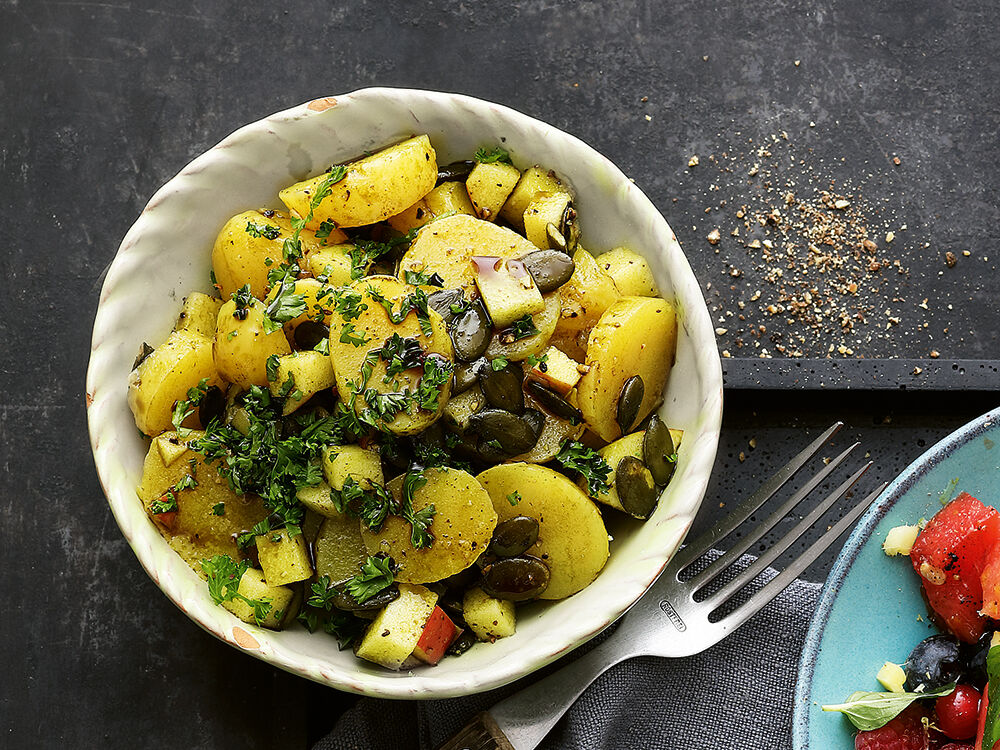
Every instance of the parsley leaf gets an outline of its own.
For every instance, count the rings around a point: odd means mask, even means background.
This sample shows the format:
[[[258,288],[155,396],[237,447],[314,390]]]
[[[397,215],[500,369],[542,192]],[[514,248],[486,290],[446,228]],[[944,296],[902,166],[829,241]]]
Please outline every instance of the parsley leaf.
[[[244,560],[237,564],[227,555],[217,555],[209,559],[201,560],[201,566],[208,580],[209,595],[216,604],[221,604],[228,601],[239,600],[251,607],[254,618],[258,625],[266,618],[272,607],[271,598],[251,599],[239,593],[238,589],[240,580],[250,565],[248,560]]]
[[[475,161],[479,163],[492,163],[499,162],[511,164],[511,160],[508,151],[498,145],[490,149],[484,147],[478,148],[474,155]]]
[[[500,371],[507,367],[508,363],[507,358],[500,357],[494,358],[491,362],[491,366],[494,371]]]
[[[273,382],[278,379],[279,358],[277,354],[271,354],[266,361],[266,376],[268,381]]]
[[[424,271],[417,271],[405,270],[404,275],[406,283],[416,286],[427,285],[440,287],[444,287],[444,279],[436,272],[429,274]]]
[[[263,237],[270,240],[277,239],[280,235],[280,228],[276,226],[268,224],[258,225],[248,221],[245,230],[250,235],[255,238],[259,238]]]
[[[402,501],[401,516],[412,524],[411,543],[414,548],[419,549],[429,547],[435,538],[428,530],[436,511],[433,504],[415,512],[413,508],[414,493],[428,482],[422,471],[410,471],[404,477],[402,489]]]
[[[346,591],[360,603],[364,603],[394,583],[393,564],[391,558],[383,557],[369,557],[361,566],[361,571],[346,583]]]
[[[195,407],[200,404],[206,395],[208,390],[208,377],[201,379],[197,385],[189,389],[187,393],[187,399],[175,402],[172,414],[172,423],[179,436],[184,437],[190,434],[192,430],[182,427],[182,423],[195,412]]]
[[[233,293],[232,298],[235,303],[235,308],[233,313],[233,317],[239,320],[245,320],[247,316],[247,310],[252,307],[256,300],[253,296],[250,285],[246,284],[235,292]]]
[[[522,498],[519,492],[516,490],[506,496],[508,501],[511,506],[516,506],[521,502]]]
[[[567,469],[578,471],[587,480],[589,492],[595,494],[606,492],[610,489],[608,478],[612,471],[611,466],[595,451],[579,442],[567,440],[563,442],[561,449],[554,459]]]
[[[508,329],[501,334],[512,336],[512,341],[516,341],[536,335],[540,332],[535,325],[531,315],[526,315],[514,321]]]
[[[213,505],[212,509],[212,513],[217,516],[221,516],[225,515],[225,502],[220,502]]]
[[[380,242],[372,240],[354,240],[354,249],[348,252],[352,262],[351,279],[356,280],[362,278],[365,274],[370,264],[392,251],[398,246],[411,243],[416,238],[417,227],[403,235],[391,238],[384,242]]]
[[[441,391],[446,384],[450,382],[454,368],[452,363],[440,356],[433,355],[427,357],[424,361],[424,371],[414,395],[414,399],[421,409],[432,412],[438,410]]]
[[[363,334],[356,334],[354,324],[349,322],[343,324],[339,338],[340,343],[349,343],[358,348],[369,341]]]
[[[281,281],[278,291],[265,310],[263,325],[265,332],[269,334],[281,329],[283,324],[306,313],[308,308],[304,295],[295,293],[295,275],[290,272],[285,274]]]

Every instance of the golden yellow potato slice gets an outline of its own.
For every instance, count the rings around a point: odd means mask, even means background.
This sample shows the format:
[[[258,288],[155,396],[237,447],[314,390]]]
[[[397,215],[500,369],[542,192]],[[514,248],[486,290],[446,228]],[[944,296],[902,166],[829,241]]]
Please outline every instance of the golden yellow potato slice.
[[[574,335],[595,325],[605,311],[621,297],[613,279],[601,267],[590,253],[580,247],[573,255],[575,266],[573,276],[558,289],[561,301],[561,313],[553,336],[561,338]]]
[[[583,491],[565,476],[547,467],[524,463],[511,463],[491,467],[476,477],[489,494],[500,522],[519,515],[535,518],[539,523],[538,541],[526,552],[543,560],[550,569],[550,584],[540,599],[562,599],[583,589],[595,579],[607,560],[609,553],[608,535],[598,508]]]
[[[238,309],[235,299],[226,302],[219,311],[213,348],[215,363],[220,375],[229,382],[234,383],[245,389],[252,385],[266,387],[268,383],[266,364],[271,355],[283,356],[290,353],[291,349],[281,329],[268,333],[264,326],[265,305],[257,299],[252,299],[246,307]]]
[[[660,401],[674,360],[677,335],[677,323],[674,306],[661,298],[625,297],[608,308],[592,331],[588,340],[586,362],[589,370],[578,382],[579,407],[589,428],[605,441],[611,441],[622,435],[616,420],[618,399],[625,381],[635,375],[641,376],[644,384],[644,396],[636,419],[637,423],[644,419]]]

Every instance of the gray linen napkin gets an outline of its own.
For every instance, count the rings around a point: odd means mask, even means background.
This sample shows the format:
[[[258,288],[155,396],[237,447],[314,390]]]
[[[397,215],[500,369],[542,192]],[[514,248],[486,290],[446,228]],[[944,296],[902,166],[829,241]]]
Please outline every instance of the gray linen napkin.
[[[702,654],[682,659],[637,658],[616,666],[600,677],[581,697],[540,746],[546,750],[783,750],[791,747],[790,726],[797,667],[809,621],[821,588],[819,584],[796,581],[732,636]],[[332,732],[317,743],[315,750],[432,750],[456,733],[478,713],[538,678],[533,674],[512,685],[485,693],[451,700],[404,702],[365,698],[344,714]],[[543,676],[574,658],[572,654],[536,674]],[[766,581],[775,573],[769,569],[762,577]],[[581,654],[593,646],[589,644],[577,651]],[[595,640],[594,645],[608,636],[608,632]]]

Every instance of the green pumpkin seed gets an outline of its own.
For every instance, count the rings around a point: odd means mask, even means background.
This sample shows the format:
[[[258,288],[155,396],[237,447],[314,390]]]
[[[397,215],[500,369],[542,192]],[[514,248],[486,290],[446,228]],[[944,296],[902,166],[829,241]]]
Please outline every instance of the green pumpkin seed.
[[[467,429],[480,435],[480,452],[491,456],[498,452],[504,457],[518,455],[531,449],[537,441],[537,436],[529,423],[508,411],[494,408],[488,408],[469,416]]]
[[[523,373],[519,364],[515,362],[508,362],[501,370],[494,370],[492,366],[480,367],[478,371],[482,389],[487,402],[492,406],[501,409],[520,415],[524,412],[524,394],[522,389]]]
[[[626,380],[623,386],[618,400],[616,420],[623,434],[627,434],[635,421],[644,397],[644,382],[640,375],[635,375]]]
[[[538,540],[539,524],[536,519],[522,515],[505,520],[498,524],[493,533],[488,551],[499,557],[515,557],[524,553]]]
[[[670,480],[676,467],[676,455],[672,437],[668,428],[654,411],[650,419],[643,438],[643,458],[657,486],[665,486]]]
[[[427,298],[429,308],[434,310],[444,318],[445,322],[449,323],[455,316],[451,309],[452,305],[459,305],[464,306],[465,295],[461,289],[449,289],[431,293]]]
[[[459,395],[475,385],[478,380],[478,369],[481,363],[475,362],[470,363],[460,363],[455,366],[454,376],[451,396]]]
[[[520,259],[534,280],[536,285],[541,293],[553,291],[567,282],[571,277],[575,269],[574,261],[566,253],[559,250],[548,249],[531,252]]]
[[[559,395],[535,380],[530,380],[524,385],[524,390],[541,405],[555,416],[576,425],[582,422],[582,412]]]
[[[550,573],[547,565],[539,559],[531,556],[502,558],[483,569],[483,591],[495,598],[518,602],[536,598],[545,591],[549,583]]]
[[[437,185],[449,181],[462,181],[464,182],[475,166],[476,162],[471,160],[465,160],[451,163],[438,167]]]
[[[626,456],[619,462],[615,474],[615,488],[620,502],[624,510],[631,515],[638,518],[648,518],[656,506],[658,495],[651,473],[641,460],[633,456]]]
[[[477,302],[453,318],[449,324],[449,331],[452,341],[456,358],[463,361],[471,361],[478,358],[486,351],[492,338],[493,330],[492,324],[481,302]]]

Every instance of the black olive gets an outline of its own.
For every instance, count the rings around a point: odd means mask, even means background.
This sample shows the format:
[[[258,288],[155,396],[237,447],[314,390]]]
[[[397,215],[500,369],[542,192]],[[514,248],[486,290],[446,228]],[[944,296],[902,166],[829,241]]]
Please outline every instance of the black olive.
[[[935,690],[947,684],[958,681],[964,670],[964,662],[961,651],[961,643],[952,635],[937,634],[922,640],[911,652],[905,664],[906,683],[904,688],[908,691],[916,691],[921,685],[923,691]]]
[[[990,648],[993,635],[993,630],[988,630],[980,638],[976,644],[962,644],[961,648],[963,660],[965,664],[965,670],[962,681],[982,690],[987,681],[986,662],[988,652]]]
[[[133,364],[132,371],[139,367],[142,363],[155,349],[148,344],[149,343],[143,342],[140,348],[140,350]]]
[[[566,420],[575,425],[582,421],[582,413],[575,407],[558,394],[547,388],[539,382],[534,380],[528,380],[524,386],[524,390],[542,406],[558,418]]]
[[[540,559],[530,556],[502,558],[483,569],[482,591],[496,598],[518,602],[536,598],[545,591],[549,583],[550,575],[549,569]]]
[[[339,592],[332,602],[337,609],[356,613],[371,612],[381,609],[399,597],[399,592],[397,586],[393,585],[363,602],[359,602],[346,590]]]
[[[619,395],[617,406],[616,420],[623,434],[627,434],[635,421],[643,401],[645,388],[643,379],[638,374],[626,380]]]
[[[296,347],[300,350],[312,350],[323,340],[329,337],[329,327],[325,324],[321,322],[312,320],[306,320],[301,323],[295,328],[294,335],[294,340]]]
[[[488,550],[498,557],[515,557],[524,553],[538,540],[539,524],[537,520],[531,517],[521,515],[500,522],[494,530]]]
[[[431,293],[427,298],[429,308],[434,310],[444,318],[447,323],[456,315],[451,311],[451,305],[464,305],[464,292],[460,289],[449,289]]]
[[[530,450],[537,441],[537,437],[528,422],[505,410],[490,408],[479,411],[469,417],[467,429],[479,435],[481,439],[479,448],[484,457],[499,454],[504,457],[514,456]]]
[[[549,249],[532,252],[520,258],[534,280],[540,292],[545,293],[557,289],[569,280],[575,269],[574,261],[566,254],[558,250]]]
[[[478,380],[478,369],[480,365],[476,362],[470,363],[460,363],[455,366],[453,383],[451,396],[453,396],[463,393],[476,384]]]
[[[227,404],[226,396],[221,389],[213,385],[208,388],[199,405],[199,419],[202,427],[207,427],[210,422],[214,419],[222,420]]]
[[[470,306],[466,310],[452,318],[449,324],[449,331],[454,347],[456,359],[466,361],[471,361],[481,357],[488,347],[493,334],[492,325],[481,301],[477,301]]]
[[[475,166],[477,162],[470,160],[451,162],[450,164],[439,166],[438,169],[437,184],[449,181],[464,181]]]
[[[618,464],[615,474],[615,488],[624,511],[637,518],[648,518],[656,507],[658,496],[652,477],[647,467],[637,458],[633,456],[626,456]]]
[[[672,438],[669,430],[663,421],[654,413],[650,419],[643,438],[643,460],[652,475],[654,482],[659,486],[666,485],[672,476],[676,467],[676,454]]]
[[[522,414],[524,410],[524,393],[522,389],[523,373],[519,364],[515,362],[508,362],[502,369],[496,370],[491,366],[479,368],[480,383],[487,403],[494,407],[518,414]]]

